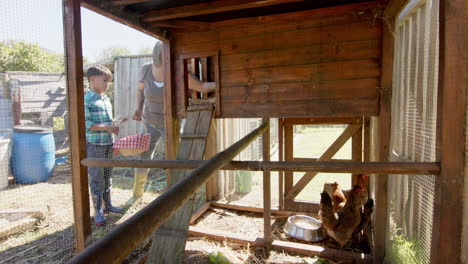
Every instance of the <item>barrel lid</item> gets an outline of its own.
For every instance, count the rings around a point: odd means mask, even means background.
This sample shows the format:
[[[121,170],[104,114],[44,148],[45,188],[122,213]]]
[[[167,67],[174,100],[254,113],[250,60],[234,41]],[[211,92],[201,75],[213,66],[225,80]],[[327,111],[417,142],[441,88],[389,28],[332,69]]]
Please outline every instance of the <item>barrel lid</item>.
[[[27,125],[29,126],[21,125],[17,125],[19,126],[14,126],[13,131],[16,133],[49,133],[53,132],[53,131],[52,127],[46,126],[35,126]]]

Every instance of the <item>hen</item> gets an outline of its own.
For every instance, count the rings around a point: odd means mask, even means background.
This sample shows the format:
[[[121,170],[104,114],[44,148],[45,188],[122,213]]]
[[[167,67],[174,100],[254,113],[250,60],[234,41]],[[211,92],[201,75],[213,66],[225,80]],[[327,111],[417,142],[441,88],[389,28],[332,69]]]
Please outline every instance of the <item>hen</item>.
[[[356,228],[361,222],[361,209],[364,197],[362,194],[363,190],[362,186],[356,185],[350,190],[349,197],[344,207],[338,214],[333,211],[333,203],[331,198],[327,192],[321,193],[320,210],[319,215],[321,219],[323,227],[328,235],[338,242],[341,246],[345,246],[351,239]]]

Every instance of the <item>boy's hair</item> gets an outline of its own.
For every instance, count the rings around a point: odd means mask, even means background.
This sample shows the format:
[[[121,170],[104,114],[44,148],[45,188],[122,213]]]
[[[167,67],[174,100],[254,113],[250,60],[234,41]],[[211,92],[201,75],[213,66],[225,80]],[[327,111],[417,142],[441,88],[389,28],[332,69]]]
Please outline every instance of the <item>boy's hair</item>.
[[[157,41],[153,49],[153,64],[156,66],[161,66],[162,62],[162,43],[161,41]]]
[[[106,67],[102,65],[96,65],[89,67],[86,72],[86,76],[88,79],[88,80],[93,76],[99,76],[104,75],[110,79],[111,81],[112,79],[112,74],[110,70]]]

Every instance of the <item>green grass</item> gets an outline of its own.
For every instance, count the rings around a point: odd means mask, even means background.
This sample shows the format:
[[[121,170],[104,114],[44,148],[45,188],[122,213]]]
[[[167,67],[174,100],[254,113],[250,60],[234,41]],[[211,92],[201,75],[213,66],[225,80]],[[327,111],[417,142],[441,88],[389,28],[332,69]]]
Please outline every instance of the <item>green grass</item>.
[[[391,250],[388,255],[388,259],[390,263],[407,264],[420,264],[424,263],[423,257],[419,249],[419,242],[415,239],[411,239],[402,234],[398,234],[395,230],[393,233],[393,240],[391,243]]]
[[[294,158],[319,158],[325,151],[339,136],[346,128],[341,126],[329,127],[303,126],[303,129],[299,132],[295,134],[294,141]],[[320,199],[320,193],[322,192],[324,183],[337,181],[345,190],[351,188],[351,178],[350,174],[330,173],[318,173],[315,177],[304,189],[297,197],[298,200],[319,201]],[[335,154],[333,158],[340,159],[351,159],[351,139]],[[304,173],[299,172],[294,174],[294,181],[295,183],[301,178]]]

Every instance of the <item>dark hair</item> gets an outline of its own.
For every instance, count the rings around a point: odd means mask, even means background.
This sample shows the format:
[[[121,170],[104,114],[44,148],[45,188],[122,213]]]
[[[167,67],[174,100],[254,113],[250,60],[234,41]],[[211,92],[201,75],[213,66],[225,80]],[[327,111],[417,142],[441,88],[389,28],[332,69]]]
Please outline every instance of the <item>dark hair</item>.
[[[104,75],[110,79],[112,79],[112,74],[110,70],[106,67],[102,65],[96,65],[89,67],[86,72],[86,76],[88,79],[93,76],[99,76]]]
[[[157,41],[153,49],[153,64],[156,66],[160,66],[162,63],[162,43],[161,41]]]

